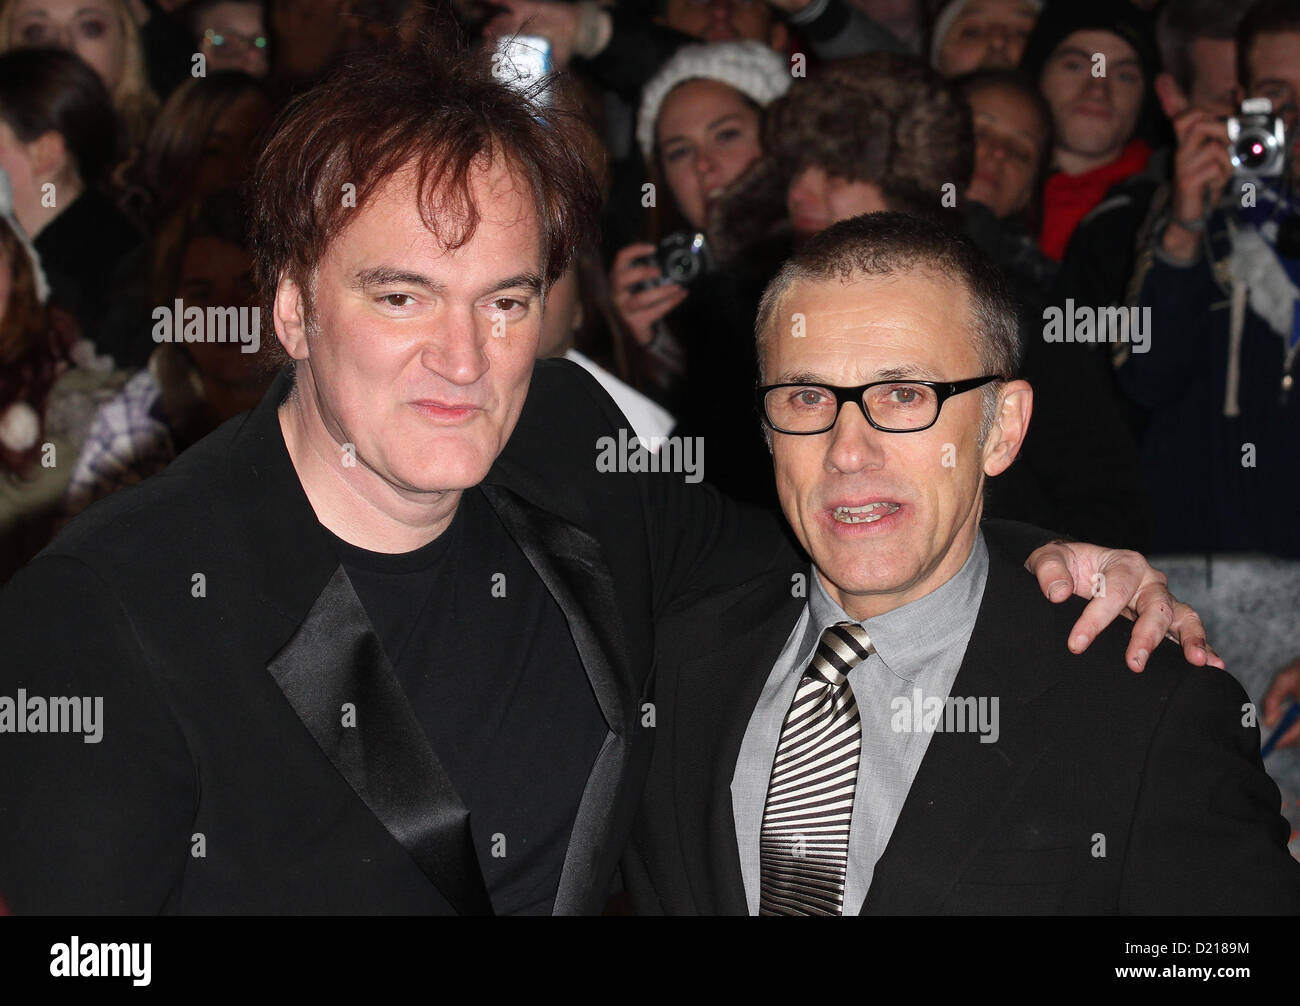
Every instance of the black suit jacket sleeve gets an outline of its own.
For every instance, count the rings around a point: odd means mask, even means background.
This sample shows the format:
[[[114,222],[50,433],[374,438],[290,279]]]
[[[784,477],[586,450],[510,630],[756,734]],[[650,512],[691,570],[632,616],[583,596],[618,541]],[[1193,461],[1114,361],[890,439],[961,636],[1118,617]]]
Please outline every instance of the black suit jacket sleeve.
[[[706,483],[688,483],[684,472],[621,475],[634,480],[642,509],[654,594],[654,609],[657,614],[704,594],[739,583],[775,569],[783,569],[802,563],[782,520],[768,511],[735,502]],[[602,415],[594,425],[600,434],[627,428],[629,441],[636,437],[629,422],[598,382],[583,369],[569,363],[566,368],[579,379]],[[717,442],[706,439],[703,448],[703,477],[709,478],[709,447]],[[598,488],[607,479],[621,477],[608,472],[597,479]],[[571,412],[564,420],[571,424],[575,417]]]
[[[77,559],[45,555],[18,572],[0,596],[0,638],[5,644],[0,676],[0,695],[16,699],[20,688],[28,698],[102,697],[101,740],[92,744],[80,733],[0,733],[0,894],[15,913],[154,913],[165,909],[177,891],[191,847],[191,825],[196,809],[195,770],[175,719],[149,678],[148,664],[128,618],[100,577]],[[203,600],[158,598],[159,606]]]
[[[1124,878],[1122,911],[1143,914],[1300,914],[1300,873],[1287,851],[1287,826],[1278,809],[1279,792],[1260,765],[1258,728],[1249,716],[1249,700],[1237,681],[1226,674],[1183,670],[1151,743],[1138,796]]]

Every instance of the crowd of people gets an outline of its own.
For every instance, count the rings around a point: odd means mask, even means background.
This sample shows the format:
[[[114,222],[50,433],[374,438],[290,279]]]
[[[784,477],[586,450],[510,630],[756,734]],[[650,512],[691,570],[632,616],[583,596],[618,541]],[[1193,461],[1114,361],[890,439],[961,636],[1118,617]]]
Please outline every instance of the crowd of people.
[[[379,382],[392,359],[375,330],[348,329],[349,296],[394,277],[345,273],[333,258],[360,199],[371,228],[350,240],[419,243],[426,225],[454,252],[481,242],[476,262],[509,250],[506,237],[456,237],[394,212],[370,189],[407,170],[415,131],[382,126],[399,102],[439,136],[439,152],[415,158],[422,179],[462,178],[492,137],[432,95],[397,96],[390,80],[331,104],[330,88],[367,87],[338,69],[379,51],[476,53],[543,113],[505,126],[532,143],[530,170],[540,177],[579,156],[591,172],[530,180],[542,199],[543,251],[572,237],[562,273],[512,277],[509,287],[544,289],[539,357],[567,357],[595,376],[651,451],[675,437],[704,444],[703,478],[758,518],[781,513],[771,436],[827,433],[835,425],[784,431],[773,418],[771,388],[812,384],[797,366],[767,386],[776,333],[804,334],[805,313],[782,314],[782,276],[818,277],[875,243],[893,258],[854,267],[886,284],[918,243],[981,290],[990,327],[1008,321],[1001,352],[978,356],[985,377],[948,386],[949,397],[978,389],[985,419],[968,440],[984,451],[995,403],[1016,383],[1017,437],[982,494],[983,516],[1032,523],[1069,539],[1167,555],[1246,555],[1300,563],[1300,393],[1293,388],[1300,338],[1300,0],[946,0],[441,0],[0,0],[0,586],[69,525],[71,546],[97,501],[162,472],[230,419],[254,409],[266,427],[292,367],[319,333],[316,311],[355,340],[362,380]],[[572,778],[601,756],[606,701],[573,676]],[[366,555],[403,551],[424,558],[441,537],[401,550],[330,537],[364,599],[404,597]],[[526,597],[528,625],[559,647],[570,647],[542,579]],[[1300,661],[1278,674],[1262,719],[1274,723],[1300,687]],[[496,519],[476,494],[456,532],[499,539]],[[915,324],[933,329],[945,310],[926,285],[911,287]],[[512,552],[480,572],[525,581],[539,560]],[[477,200],[467,182],[435,207],[443,224]],[[601,226],[590,236],[564,210],[589,203]],[[339,282],[313,303],[314,271],[329,268]],[[385,643],[414,638],[396,605]],[[501,382],[533,365],[500,350]],[[282,428],[306,488],[299,449],[309,438]],[[563,120],[569,147],[537,132]],[[468,647],[455,619],[435,628]],[[547,517],[519,518],[545,539]],[[483,491],[501,516],[517,505]],[[582,787],[550,796],[576,806]],[[471,655],[493,665],[490,639]],[[590,544],[577,534],[555,552]],[[863,220],[857,239],[839,224]]]
[[[1285,0],[1049,3],[1032,0],[665,0],[611,4],[507,0],[503,4],[278,0],[5,0],[0,6],[0,166],[7,177],[4,235],[6,290],[0,344],[0,582],[35,554],[64,522],[92,501],[157,472],[188,445],[258,400],[273,374],[275,339],[266,325],[262,351],[155,339],[155,311],[178,301],[201,310],[255,307],[241,194],[277,111],[350,53],[430,35],[448,47],[480,46],[557,72],[546,99],[587,122],[587,159],[603,182],[602,245],[583,248],[548,300],[543,355],[569,355],[599,375],[643,437],[700,436],[710,446],[707,479],[733,497],[775,508],[767,449],[754,404],[753,326],[759,293],[791,251],[834,222],[863,213],[895,209],[940,220],[973,239],[1001,269],[1022,308],[1022,374],[1035,388],[1034,423],[1016,464],[988,489],[987,511],[1110,545],[1182,554],[1246,553],[1300,559],[1300,456],[1294,374],[1300,330],[1295,308],[1300,265],[1292,188],[1300,66],[1300,7]],[[1276,166],[1234,165],[1228,127],[1250,97],[1265,98],[1287,132]]]

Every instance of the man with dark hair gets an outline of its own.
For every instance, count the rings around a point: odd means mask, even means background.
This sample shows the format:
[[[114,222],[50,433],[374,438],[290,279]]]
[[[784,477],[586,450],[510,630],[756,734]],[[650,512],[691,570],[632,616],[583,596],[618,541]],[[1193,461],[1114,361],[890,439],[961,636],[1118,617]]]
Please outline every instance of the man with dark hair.
[[[1124,0],[1093,0],[1085,4],[1049,4],[1038,20],[1022,56],[1022,69],[1038,84],[1052,108],[1055,125],[1053,165],[1056,170],[1045,183],[1040,244],[1049,257],[1061,261],[1077,225],[1101,201],[1111,186],[1144,168],[1151,149],[1136,133],[1155,72],[1157,59],[1148,16]]]
[[[569,119],[495,78],[485,54],[448,57],[393,46],[347,60],[329,80],[292,102],[258,164],[253,195],[253,242],[261,291],[279,344],[290,359],[258,406],[194,445],[161,475],[91,506],[6,587],[0,606],[0,893],[17,913],[596,913],[605,905],[648,763],[654,720],[650,689],[658,620],[693,597],[789,563],[791,553],[776,526],[628,450],[611,466],[609,443],[628,443],[627,422],[593,378],[566,361],[535,362],[545,294],[593,228],[598,192]],[[1211,660],[1191,612],[1174,604],[1139,557],[1070,545],[1039,551],[1033,562],[1045,590],[1090,592],[1093,573],[1106,573],[1109,589],[1078,627],[1088,638],[1131,600],[1145,613],[1132,643],[1138,669],[1177,614],[1191,660]],[[1020,528],[1021,553],[1047,536]]]
[[[1140,248],[1146,243],[1149,226],[1168,204],[1171,180],[1180,161],[1193,153],[1187,142],[1199,147],[1210,134],[1223,136],[1223,120],[1236,111],[1239,88],[1237,83],[1235,31],[1243,10],[1238,0],[1171,0],[1162,8],[1156,24],[1156,39],[1164,69],[1154,77],[1154,93],[1181,143],[1175,147],[1163,147],[1152,154],[1144,169],[1116,183],[1078,225],[1066,252],[1052,300],[1060,306],[1068,299],[1095,309],[1126,303]],[[1112,354],[1126,355],[1127,345],[1108,345],[1095,355],[1108,372]],[[1135,433],[1141,431],[1142,417],[1132,414],[1129,421]]]
[[[932,914],[1294,913],[1300,910],[1300,866],[1289,855],[1278,790],[1261,767],[1257,726],[1242,715],[1246,695],[1228,674],[1209,668],[1183,673],[1174,648],[1161,646],[1139,680],[1123,667],[1123,635],[1105,631],[1085,657],[1070,657],[1057,643],[1070,613],[1044,602],[994,528],[981,525],[983,483],[1008,468],[1021,444],[1032,412],[1032,390],[1011,376],[1018,342],[1015,309],[989,264],[963,239],[924,219],[886,213],[846,220],[819,234],[793,256],[764,293],[757,332],[764,369],[758,400],[772,440],[776,484],[785,516],[813,566],[778,570],[710,597],[673,622],[657,671],[658,733],[646,795],[622,872],[635,908],[644,913],[777,915]]]
[[[1178,121],[1179,145],[1168,199],[1153,221],[1132,283],[1137,303],[1151,311],[1150,352],[1121,354],[1119,376],[1124,389],[1151,414],[1144,447],[1147,486],[1160,514],[1156,548],[1197,552],[1255,552],[1300,559],[1300,401],[1292,389],[1300,350],[1300,324],[1295,311],[1300,283],[1300,256],[1294,187],[1300,140],[1296,127],[1296,103],[1300,88],[1300,4],[1293,0],[1267,0],[1252,7],[1239,26],[1240,77],[1246,98],[1265,98],[1286,129],[1276,171],[1257,176],[1246,163],[1235,169],[1227,125],[1214,111],[1189,109]],[[1194,457],[1198,471],[1192,478],[1181,466]]]

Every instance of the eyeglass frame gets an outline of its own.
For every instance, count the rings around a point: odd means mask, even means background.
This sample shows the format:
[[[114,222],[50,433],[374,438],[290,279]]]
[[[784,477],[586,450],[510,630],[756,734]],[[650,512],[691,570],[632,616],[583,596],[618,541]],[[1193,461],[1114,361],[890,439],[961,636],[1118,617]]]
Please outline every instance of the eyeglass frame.
[[[264,33],[247,34],[240,32],[209,27],[205,29],[204,38],[211,43],[218,51],[228,45],[231,40],[239,43],[238,48],[244,51],[268,52],[270,40],[268,34]],[[218,37],[226,41],[217,42]],[[262,45],[256,45],[260,41]]]
[[[877,381],[854,387],[845,387],[806,381],[781,383],[757,387],[756,402],[762,421],[775,432],[794,436],[819,435],[830,431],[835,427],[846,403],[856,403],[869,425],[878,431],[890,433],[905,433],[922,432],[934,426],[941,414],[943,404],[950,398],[993,382],[1007,380],[1003,375],[992,375],[953,382],[917,380],[901,378]],[[864,401],[865,392],[874,387],[894,384],[923,385],[934,391],[938,399],[934,418],[927,425],[910,429],[894,429],[880,425],[871,417]],[[780,428],[771,420],[766,407],[766,397],[770,391],[786,387],[805,387],[826,389],[836,397],[836,408],[831,423],[822,429],[809,431],[790,431]]]

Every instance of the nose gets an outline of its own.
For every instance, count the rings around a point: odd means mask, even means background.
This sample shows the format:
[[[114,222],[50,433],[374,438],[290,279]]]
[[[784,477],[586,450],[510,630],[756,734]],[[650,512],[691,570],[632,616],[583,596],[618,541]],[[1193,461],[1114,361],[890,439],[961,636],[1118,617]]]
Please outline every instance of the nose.
[[[799,172],[791,183],[790,190],[790,201],[794,207],[806,210],[811,209],[824,208],[826,201],[827,177],[824,170],[816,166],[810,166]]]
[[[486,350],[488,339],[500,337],[492,334],[492,323],[480,321],[470,309],[450,309],[434,322],[425,339],[420,359],[426,368],[453,384],[461,386],[471,385],[483,377],[490,365]]]
[[[831,438],[827,451],[826,464],[828,470],[844,474],[850,474],[884,467],[884,437],[899,435],[881,432],[870,426],[862,408],[851,402],[846,402],[839,412],[836,424],[830,432]]]
[[[703,186],[709,178],[715,174],[718,168],[718,162],[714,152],[707,143],[698,148],[695,160],[694,167],[697,177]]]

